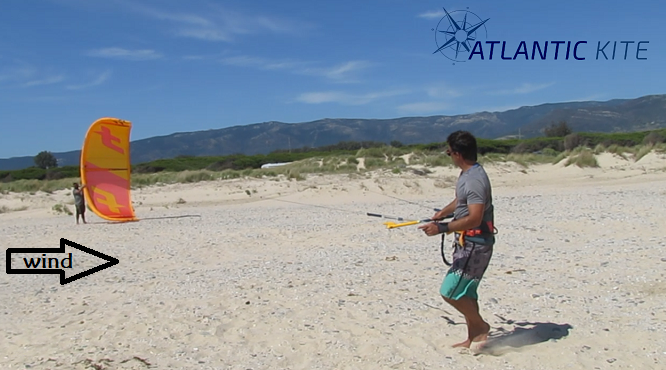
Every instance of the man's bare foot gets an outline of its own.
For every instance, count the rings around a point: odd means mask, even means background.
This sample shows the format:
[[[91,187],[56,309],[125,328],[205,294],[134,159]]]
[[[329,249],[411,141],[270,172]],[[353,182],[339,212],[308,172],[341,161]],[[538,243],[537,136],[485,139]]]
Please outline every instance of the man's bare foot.
[[[487,340],[490,329],[490,325],[488,323],[484,322],[484,326],[480,333],[475,333],[471,336],[473,342],[482,342]]]
[[[455,348],[459,348],[462,347],[466,348],[470,348],[471,342],[468,338],[466,341],[455,344],[451,347]]]

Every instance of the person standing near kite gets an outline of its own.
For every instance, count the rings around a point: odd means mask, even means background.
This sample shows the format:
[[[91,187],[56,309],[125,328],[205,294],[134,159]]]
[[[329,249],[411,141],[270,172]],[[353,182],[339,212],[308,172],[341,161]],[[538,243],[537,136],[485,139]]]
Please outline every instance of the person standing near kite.
[[[481,316],[479,312],[477,288],[490,262],[495,241],[494,232],[494,209],[492,201],[492,191],[490,181],[484,169],[477,161],[477,145],[475,137],[467,131],[455,131],[447,137],[447,153],[461,170],[456,186],[455,199],[431,218],[434,220],[443,219],[447,214],[454,213],[454,219],[447,223],[434,222],[418,227],[429,236],[455,231],[453,261],[440,287],[440,293],[444,300],[464,315],[468,331],[467,339],[452,346],[469,348],[472,342],[484,342],[487,338],[491,327]]]
[[[85,215],[86,206],[85,205],[85,201],[84,197],[83,190],[86,186],[85,184],[80,187],[78,183],[73,183],[74,188],[72,192],[74,198],[76,211],[76,223],[79,224],[79,216],[81,217],[84,224],[86,224]]]

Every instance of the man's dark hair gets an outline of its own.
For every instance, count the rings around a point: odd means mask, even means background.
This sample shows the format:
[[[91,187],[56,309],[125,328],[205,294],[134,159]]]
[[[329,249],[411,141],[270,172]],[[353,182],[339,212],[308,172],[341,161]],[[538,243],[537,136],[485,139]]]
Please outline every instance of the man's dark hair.
[[[463,131],[459,130],[450,134],[447,139],[447,144],[449,145],[451,152],[460,153],[463,159],[471,161],[477,161],[477,145],[475,137],[471,133],[467,131]]]

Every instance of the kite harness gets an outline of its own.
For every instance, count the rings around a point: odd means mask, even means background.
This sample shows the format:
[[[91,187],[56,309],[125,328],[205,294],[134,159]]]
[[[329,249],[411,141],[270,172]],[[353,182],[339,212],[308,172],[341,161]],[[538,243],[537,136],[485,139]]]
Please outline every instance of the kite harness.
[[[459,245],[464,246],[466,239],[473,243],[484,244],[488,239],[492,239],[494,243],[494,235],[498,233],[498,231],[491,220],[484,220],[478,227],[462,231],[455,231],[454,234],[457,239]],[[451,263],[447,261],[444,250],[444,244],[447,233],[442,233],[441,239],[440,250],[444,262],[447,266],[451,266]]]

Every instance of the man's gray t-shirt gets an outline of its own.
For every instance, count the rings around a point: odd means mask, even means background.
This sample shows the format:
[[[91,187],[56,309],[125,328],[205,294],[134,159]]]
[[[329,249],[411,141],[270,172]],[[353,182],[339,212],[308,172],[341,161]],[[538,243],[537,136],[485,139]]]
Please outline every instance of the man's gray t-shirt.
[[[481,165],[477,164],[466,171],[462,172],[458,179],[456,186],[456,194],[457,202],[454,214],[454,219],[459,219],[468,215],[469,211],[467,206],[470,204],[484,204],[484,210],[483,223],[490,221],[494,223],[494,211],[492,201],[492,191],[490,181],[485,171]]]

